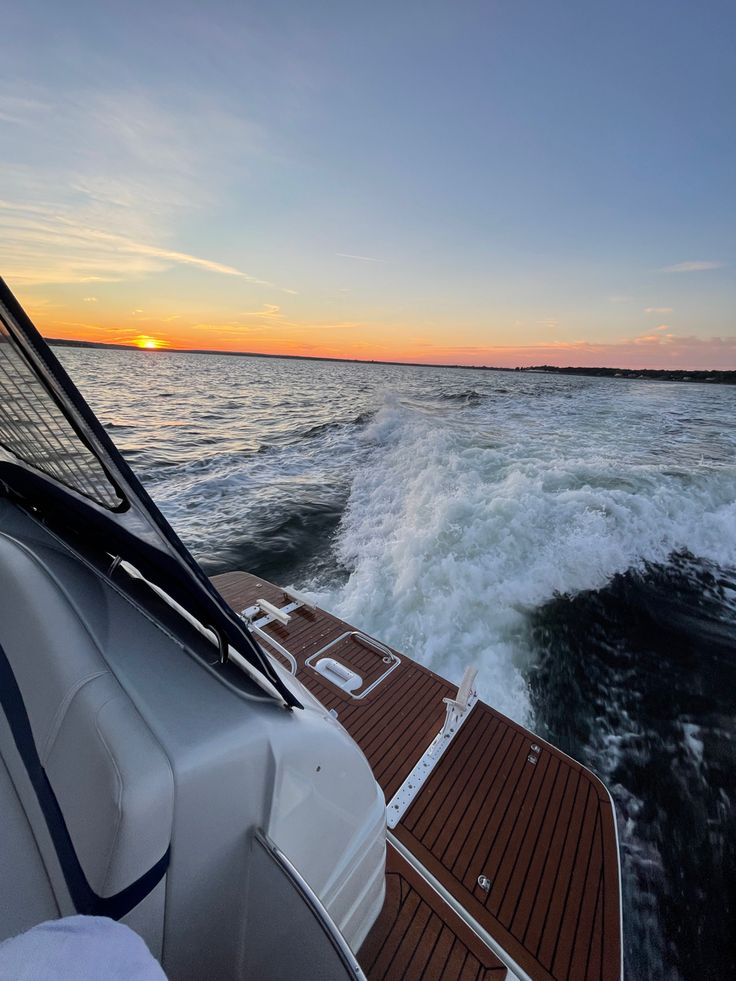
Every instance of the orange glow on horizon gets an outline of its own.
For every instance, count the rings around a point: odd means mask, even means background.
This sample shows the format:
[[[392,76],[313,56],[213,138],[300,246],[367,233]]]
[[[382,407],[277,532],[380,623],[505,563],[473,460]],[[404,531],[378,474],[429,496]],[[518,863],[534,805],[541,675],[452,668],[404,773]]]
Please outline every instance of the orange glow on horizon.
[[[589,341],[582,332],[574,339],[555,328],[556,337],[542,338],[542,328],[532,331],[527,344],[517,342],[518,329],[500,317],[498,324],[462,328],[370,317],[319,317],[313,310],[299,311],[297,301],[284,301],[286,308],[273,303],[253,304],[231,316],[229,310],[192,309],[176,302],[163,308],[152,301],[145,308],[127,312],[117,303],[87,305],[86,300],[53,302],[32,294],[19,297],[45,337],[136,347],[142,350],[204,350],[269,355],[454,365],[511,367],[537,365],[639,368],[732,369],[736,366],[736,337],[699,338],[664,324],[654,329],[644,321],[626,337]],[[143,326],[152,333],[140,333]]]

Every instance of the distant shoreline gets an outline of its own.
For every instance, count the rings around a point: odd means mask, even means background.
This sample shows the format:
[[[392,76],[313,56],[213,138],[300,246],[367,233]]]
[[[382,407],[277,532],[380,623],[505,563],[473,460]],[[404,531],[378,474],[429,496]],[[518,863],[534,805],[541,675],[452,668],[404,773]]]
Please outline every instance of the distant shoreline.
[[[562,367],[547,365],[516,367],[506,367],[482,365],[469,365],[322,357],[311,355],[292,355],[255,352],[173,348],[145,349],[138,346],[46,337],[46,341],[50,346],[135,351],[149,356],[160,353],[217,355],[258,358],[278,358],[292,360],[433,368],[447,368],[473,370],[567,374],[584,376],[690,382],[704,382],[718,384],[736,384],[736,370],[638,369],[600,367]]]
[[[521,368],[521,371],[619,378],[690,382],[704,382],[718,384],[736,384],[736,370],[666,369],[635,369],[600,367],[561,367],[545,365]]]

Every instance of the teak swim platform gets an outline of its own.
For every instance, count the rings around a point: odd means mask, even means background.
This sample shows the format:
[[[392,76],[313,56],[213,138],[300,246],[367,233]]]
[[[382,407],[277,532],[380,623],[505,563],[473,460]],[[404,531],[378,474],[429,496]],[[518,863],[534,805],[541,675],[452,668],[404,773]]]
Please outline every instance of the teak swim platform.
[[[540,981],[617,981],[622,975],[620,885],[615,815],[608,791],[595,775],[545,741],[427,669],[288,591],[242,571],[213,576],[212,582],[229,605],[255,625],[267,649],[287,665],[327,711],[333,712],[363,751],[386,798],[389,833],[386,898],[382,913],[357,954],[368,979],[499,979],[515,976]]]

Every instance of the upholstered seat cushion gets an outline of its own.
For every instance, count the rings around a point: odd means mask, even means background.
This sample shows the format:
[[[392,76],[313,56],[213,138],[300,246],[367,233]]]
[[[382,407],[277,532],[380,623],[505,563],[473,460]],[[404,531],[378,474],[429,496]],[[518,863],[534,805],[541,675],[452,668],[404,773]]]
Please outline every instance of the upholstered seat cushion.
[[[0,531],[0,644],[17,684],[37,752],[89,887],[100,897],[109,897],[121,891],[154,867],[168,849],[171,834],[174,794],[173,779],[168,758],[103,657],[106,606],[98,579],[80,563],[54,557],[54,573],[44,561],[44,547],[31,551],[9,533]],[[92,624],[69,597],[68,585],[59,569],[76,578],[74,594],[78,596],[81,578],[96,619]],[[129,643],[137,643],[133,632]]]

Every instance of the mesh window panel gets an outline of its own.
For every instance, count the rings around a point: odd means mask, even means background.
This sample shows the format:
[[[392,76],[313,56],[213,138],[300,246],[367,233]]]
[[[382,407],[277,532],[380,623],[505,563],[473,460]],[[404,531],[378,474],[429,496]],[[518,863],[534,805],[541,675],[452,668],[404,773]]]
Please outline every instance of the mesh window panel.
[[[96,457],[82,441],[60,409],[39,380],[3,324],[0,321],[0,443],[8,452],[28,465],[107,508],[116,508],[123,502]]]

